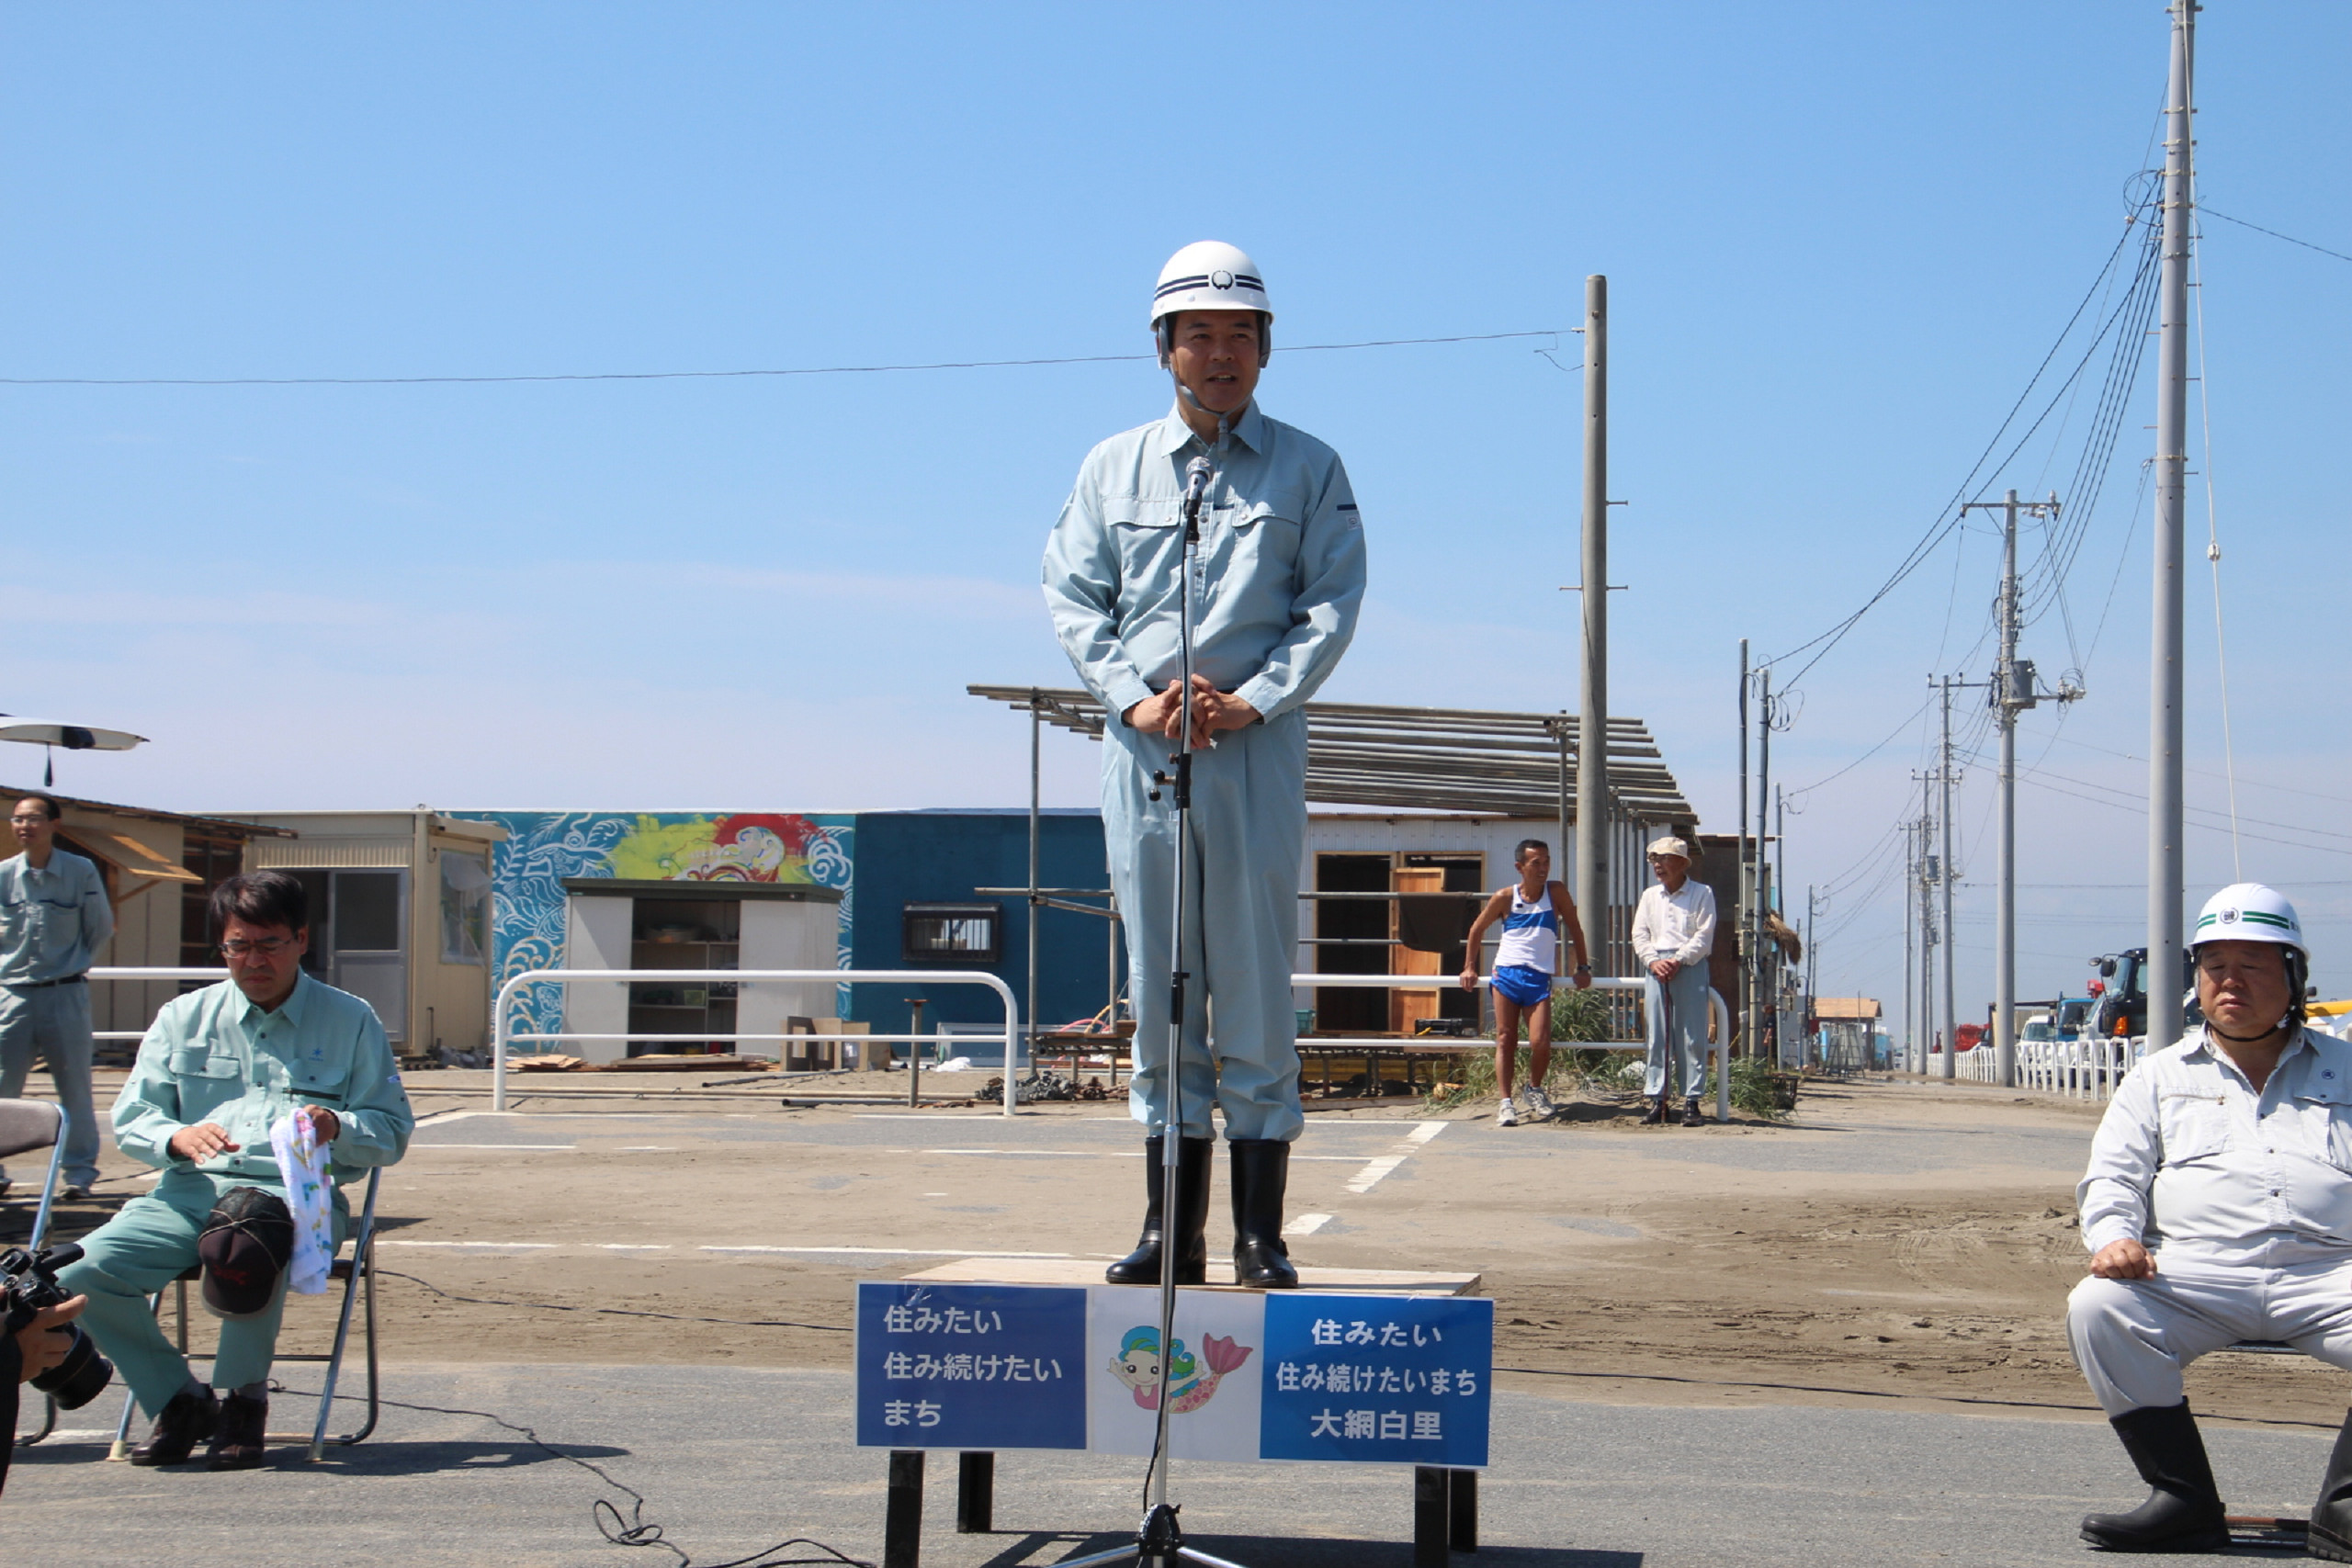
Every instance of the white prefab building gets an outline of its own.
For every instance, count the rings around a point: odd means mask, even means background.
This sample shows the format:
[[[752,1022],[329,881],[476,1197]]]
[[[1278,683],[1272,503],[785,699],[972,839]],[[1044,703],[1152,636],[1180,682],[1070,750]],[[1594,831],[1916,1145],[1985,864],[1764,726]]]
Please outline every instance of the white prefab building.
[[[837,967],[842,891],[808,883],[565,878],[566,968],[698,971],[831,970]],[[565,987],[564,1040],[553,1047],[594,1063],[632,1055],[705,1050],[799,1059],[782,1043],[791,1033],[834,1033],[838,984],[830,980],[814,983],[684,978],[675,983],[579,981]],[[833,1054],[826,1046],[817,1054],[828,1066]]]
[[[397,1053],[424,1056],[436,1050],[484,1052],[490,1042],[492,850],[507,834],[496,825],[457,818],[423,807],[410,811],[239,813],[232,819],[292,830],[298,837],[256,839],[248,850],[246,870],[284,870],[302,880],[309,894],[311,938],[304,966],[318,978],[364,998],[376,1010]]]

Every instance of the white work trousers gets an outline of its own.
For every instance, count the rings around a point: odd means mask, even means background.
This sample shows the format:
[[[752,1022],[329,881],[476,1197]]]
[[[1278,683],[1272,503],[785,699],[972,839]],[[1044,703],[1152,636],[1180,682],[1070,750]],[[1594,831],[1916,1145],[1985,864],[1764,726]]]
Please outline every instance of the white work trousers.
[[[2154,1279],[2128,1280],[2085,1278],[2069,1296],[2067,1324],[2074,1354],[2096,1397],[2110,1418],[2138,1408],[2177,1405],[2184,1399],[2183,1369],[2199,1357],[2242,1340],[2277,1340],[2336,1367],[2352,1368],[2352,1257],[2321,1257],[2274,1268],[2179,1256],[2176,1248],[2160,1255]]]
[[[1211,1101],[1222,1107],[1228,1139],[1294,1141],[1303,1129],[1291,968],[1296,952],[1298,881],[1305,846],[1306,724],[1303,710],[1295,711],[1217,737],[1217,746],[1194,751],[1183,966],[1189,973],[1181,1073],[1182,1136],[1212,1138]],[[1103,759],[1102,796],[1107,859],[1125,932],[1136,1028],[1131,1113],[1158,1135],[1168,1121],[1170,972],[1175,840],[1173,787],[1153,784],[1154,773],[1171,773],[1175,742],[1161,735],[1139,735],[1111,715]]]

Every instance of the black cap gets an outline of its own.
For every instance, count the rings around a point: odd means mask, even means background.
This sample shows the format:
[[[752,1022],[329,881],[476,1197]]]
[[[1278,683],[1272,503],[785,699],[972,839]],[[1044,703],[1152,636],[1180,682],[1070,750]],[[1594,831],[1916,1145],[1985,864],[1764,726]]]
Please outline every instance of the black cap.
[[[238,1187],[222,1195],[209,1216],[197,1246],[203,1269],[202,1294],[207,1308],[225,1319],[257,1317],[270,1307],[293,1251],[294,1229],[291,1214],[281,1198],[254,1187]]]

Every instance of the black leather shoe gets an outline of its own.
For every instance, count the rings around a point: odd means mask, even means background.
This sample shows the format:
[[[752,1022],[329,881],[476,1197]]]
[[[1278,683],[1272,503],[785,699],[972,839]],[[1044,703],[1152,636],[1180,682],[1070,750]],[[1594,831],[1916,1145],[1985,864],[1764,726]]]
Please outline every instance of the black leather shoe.
[[[1282,1235],[1289,1143],[1278,1140],[1228,1140],[1235,1236],[1234,1261],[1237,1285],[1261,1289],[1293,1289],[1300,1282]]]
[[[130,1450],[130,1463],[140,1466],[175,1465],[187,1461],[197,1442],[211,1440],[219,1427],[220,1404],[210,1389],[198,1391],[185,1389],[174,1396],[158,1415],[148,1440]]]
[[[1641,1125],[1661,1125],[1667,1121],[1668,1099],[1662,1094],[1657,1100],[1646,1113],[1641,1118]]]
[[[1700,1127],[1706,1124],[1706,1119],[1702,1111],[1700,1100],[1694,1097],[1687,1100],[1681,1117],[1681,1124],[1686,1127]]]
[[[214,1471],[240,1470],[262,1467],[266,1461],[266,1398],[252,1398],[233,1392],[221,1401],[219,1434],[208,1451],[208,1468]]]
[[[2152,1488],[2147,1498],[2132,1512],[2086,1515],[2081,1526],[2082,1540],[2104,1550],[2152,1553],[2219,1552],[2230,1545],[2223,1508],[2193,1416],[2186,1401],[2174,1406],[2140,1408],[2110,1420],[2143,1480]]]
[[[2352,1563],[2352,1412],[2348,1415],[2331,1454],[2319,1495],[2310,1516],[2306,1551],[2311,1558]]]
[[[1199,1285],[1205,1283],[1205,1232],[1214,1140],[1181,1138],[1179,1153],[1179,1243],[1176,1284]],[[1164,1143],[1161,1137],[1150,1137],[1146,1144],[1145,1174],[1148,1196],[1146,1218],[1138,1245],[1132,1254],[1107,1268],[1104,1278],[1112,1284],[1159,1284],[1163,1241]]]

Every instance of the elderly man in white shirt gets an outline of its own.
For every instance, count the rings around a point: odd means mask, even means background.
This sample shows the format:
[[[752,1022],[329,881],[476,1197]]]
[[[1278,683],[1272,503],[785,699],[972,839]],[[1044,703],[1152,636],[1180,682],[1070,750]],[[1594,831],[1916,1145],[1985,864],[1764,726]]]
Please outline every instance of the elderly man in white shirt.
[[[1632,925],[1632,946],[1644,966],[1647,1053],[1645,1095],[1653,1101],[1643,1124],[1666,1122],[1674,1091],[1670,1065],[1678,1070],[1685,1103],[1682,1121],[1687,1127],[1704,1124],[1699,1099],[1708,1012],[1707,960],[1713,949],[1716,913],[1712,887],[1690,878],[1690,849],[1683,840],[1669,835],[1649,844],[1646,856],[1657,882],[1641,894]]]
[[[2134,1511],[2086,1517],[2082,1538],[2109,1551],[2221,1551],[2229,1542],[2222,1504],[2184,1390],[2183,1368],[2200,1356],[2245,1339],[2279,1341],[2335,1366],[2352,1368],[2352,1044],[2303,1027],[2308,957],[2295,909],[2270,887],[2243,883],[2222,890],[2204,907],[2193,939],[2197,993],[2205,1022],[2177,1043],[2145,1058],[2125,1078],[2101,1121],[2077,1200],[2091,1274],[2069,1296],[2067,1326],[2076,1359],[2151,1494]],[[2309,1527],[2311,1556],[2352,1562],[2352,1423],[2336,1443]]]

